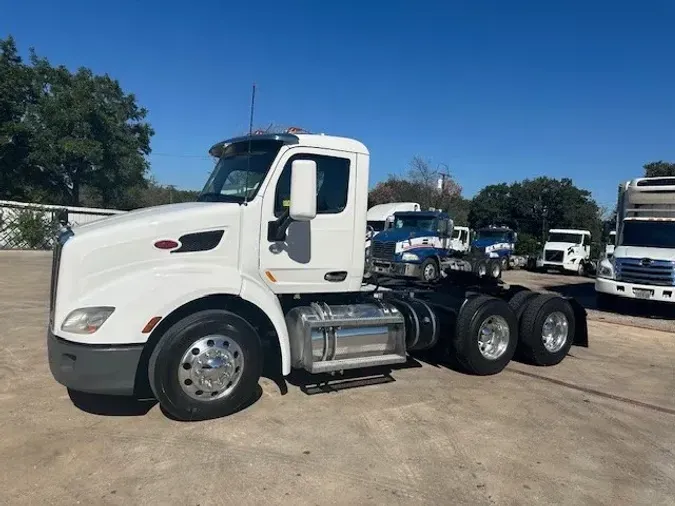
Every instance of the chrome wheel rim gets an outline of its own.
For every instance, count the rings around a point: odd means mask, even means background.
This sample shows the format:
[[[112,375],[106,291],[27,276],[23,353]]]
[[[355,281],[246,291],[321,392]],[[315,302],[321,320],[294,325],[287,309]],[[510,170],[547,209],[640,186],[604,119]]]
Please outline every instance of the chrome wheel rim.
[[[481,355],[488,360],[498,360],[507,350],[510,338],[510,331],[508,323],[502,316],[496,315],[492,315],[483,321],[479,329],[478,338],[478,345]]]
[[[426,266],[425,267],[424,272],[424,276],[425,280],[430,280],[434,279],[436,274],[435,269],[435,265],[431,263]]]
[[[241,379],[244,366],[244,357],[240,346],[231,338],[221,335],[209,335],[194,342],[186,351],[182,357],[177,371],[180,387],[185,394],[194,399],[207,402],[217,400],[230,395]]]
[[[569,323],[565,314],[561,312],[557,311],[548,315],[542,327],[541,337],[544,346],[547,351],[551,353],[555,353],[561,350],[567,341],[569,332]]]

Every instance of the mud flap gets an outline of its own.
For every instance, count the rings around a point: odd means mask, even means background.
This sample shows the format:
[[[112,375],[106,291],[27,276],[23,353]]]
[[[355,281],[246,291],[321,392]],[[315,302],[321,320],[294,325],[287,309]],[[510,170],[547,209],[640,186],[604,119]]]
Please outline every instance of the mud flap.
[[[575,317],[575,337],[573,345],[589,348],[587,320],[587,313],[584,307],[574,298],[565,298],[571,305],[573,309]]]

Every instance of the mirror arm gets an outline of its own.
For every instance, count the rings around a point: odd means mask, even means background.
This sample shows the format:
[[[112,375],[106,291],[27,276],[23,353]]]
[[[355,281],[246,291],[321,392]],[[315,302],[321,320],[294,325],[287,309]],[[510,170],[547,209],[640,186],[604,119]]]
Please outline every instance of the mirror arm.
[[[284,241],[286,238],[286,232],[291,223],[294,221],[290,216],[290,208],[286,208],[282,214],[274,221],[268,222],[268,241],[275,242]]]

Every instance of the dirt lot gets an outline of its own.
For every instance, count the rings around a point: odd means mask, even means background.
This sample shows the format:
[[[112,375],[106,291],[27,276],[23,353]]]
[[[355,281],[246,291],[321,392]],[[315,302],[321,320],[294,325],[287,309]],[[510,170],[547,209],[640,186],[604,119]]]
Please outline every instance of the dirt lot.
[[[572,505],[671,504],[675,493],[675,335],[600,321],[590,321],[591,348],[577,350],[558,367],[542,369],[513,363],[502,374],[488,378],[471,377],[448,369],[413,363],[392,372],[388,383],[308,396],[301,377],[292,376],[286,390],[267,378],[261,381],[261,396],[251,407],[226,419],[190,424],[169,420],[153,403],[130,403],[117,400],[74,398],[84,409],[76,408],[66,390],[52,380],[46,360],[45,323],[47,317],[49,258],[45,253],[0,253],[0,427],[0,502],[7,504],[385,504],[568,504]],[[507,276],[534,283],[532,274],[510,272]]]

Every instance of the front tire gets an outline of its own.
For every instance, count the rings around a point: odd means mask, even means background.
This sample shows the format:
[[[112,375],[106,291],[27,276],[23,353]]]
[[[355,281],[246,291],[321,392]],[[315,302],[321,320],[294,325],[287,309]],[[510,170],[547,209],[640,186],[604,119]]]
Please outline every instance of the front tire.
[[[212,309],[201,311],[186,317],[169,328],[158,342],[150,358],[148,371],[151,388],[160,404],[168,413],[180,420],[201,420],[226,416],[238,410],[254,396],[262,370],[262,349],[260,339],[256,331],[246,320],[229,311]]]
[[[574,337],[576,324],[574,311],[570,303],[558,295],[548,294],[539,294],[534,298],[530,299],[526,305],[520,320],[521,349],[528,360],[536,365],[543,366],[549,366],[558,364],[566,357],[574,341]]]
[[[460,363],[469,372],[481,376],[495,374],[501,372],[511,360],[515,352],[518,340],[518,327],[516,317],[507,303],[500,299],[480,295],[467,300],[462,307],[458,315],[453,343],[455,352]]]
[[[508,270],[509,268],[509,258],[505,256],[504,256],[500,258],[501,271],[503,272]]]
[[[422,264],[420,270],[421,274],[420,274],[422,281],[427,282],[432,282],[436,281],[439,277],[439,269],[438,264],[435,259],[431,258],[427,258]]]

